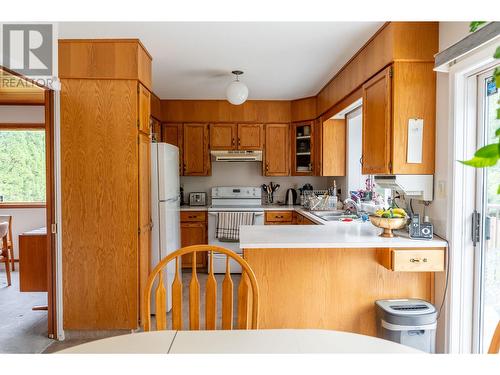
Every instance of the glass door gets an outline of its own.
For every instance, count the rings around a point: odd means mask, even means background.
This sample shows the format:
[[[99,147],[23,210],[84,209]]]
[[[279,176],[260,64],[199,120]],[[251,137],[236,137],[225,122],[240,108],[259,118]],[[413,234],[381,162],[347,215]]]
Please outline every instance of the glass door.
[[[480,228],[478,241],[475,248],[475,276],[474,297],[473,346],[474,352],[481,353],[487,352],[492,337],[497,324],[500,319],[500,192],[500,164],[493,167],[483,169],[478,175],[478,207]],[[500,126],[500,122],[497,118],[497,109],[499,105],[500,95],[494,84],[493,69],[478,75],[477,86],[477,108],[479,144],[484,145],[498,142],[495,132]]]

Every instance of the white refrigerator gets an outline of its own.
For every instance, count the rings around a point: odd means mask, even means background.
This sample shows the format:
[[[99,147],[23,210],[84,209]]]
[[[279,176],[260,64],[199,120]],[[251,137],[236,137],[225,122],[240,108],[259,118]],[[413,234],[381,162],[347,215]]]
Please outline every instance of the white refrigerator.
[[[155,268],[159,261],[171,253],[180,248],[180,207],[179,166],[179,151],[178,147],[165,143],[151,143],[151,211],[153,224],[151,246],[151,271]],[[171,294],[171,290],[173,279],[175,275],[175,260],[168,264],[163,273],[165,286],[167,293],[167,311],[170,311],[172,303]],[[151,312],[155,314],[155,304],[154,291],[156,286],[156,282],[152,289],[151,298],[152,303]]]

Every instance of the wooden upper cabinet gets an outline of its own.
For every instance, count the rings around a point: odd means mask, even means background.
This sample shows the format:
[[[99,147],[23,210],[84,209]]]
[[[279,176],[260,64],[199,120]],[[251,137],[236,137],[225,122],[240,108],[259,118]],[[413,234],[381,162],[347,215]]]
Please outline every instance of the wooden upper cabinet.
[[[138,84],[138,101],[139,99],[138,108],[139,106],[138,113],[138,127],[140,131],[146,134],[150,134],[151,124],[151,120],[150,116],[151,112],[151,94],[142,84]]]
[[[321,139],[322,143],[321,152],[321,163],[322,167],[321,174],[323,176],[346,176],[346,123],[345,119],[329,119],[321,123],[321,130],[322,135]]]
[[[436,79],[432,63],[420,62],[396,62],[363,84],[363,105],[362,168],[363,174],[433,174],[435,170],[435,111]],[[421,152],[421,161],[412,159],[408,163],[408,142],[408,127],[411,119],[419,119],[423,121]]]
[[[391,174],[391,150],[390,146],[391,134],[391,84],[392,66],[385,69],[364,84],[362,88],[363,94],[363,116],[362,139],[362,170],[363,174]]]
[[[263,170],[265,176],[286,176],[290,175],[290,153],[289,138],[290,140],[289,128],[289,124],[265,124],[265,144]]]
[[[237,125],[230,123],[215,123],[210,125],[210,148],[213,150],[233,150],[237,149]]]
[[[179,149],[179,174],[182,175],[183,173],[183,125],[179,123],[163,123],[161,128],[161,141],[167,143],[177,146]]]
[[[291,174],[295,176],[309,176],[314,175],[315,146],[314,131],[314,121],[305,121],[291,124]]]
[[[243,150],[263,150],[263,132],[261,124],[238,124],[237,129],[237,145],[238,149]]]
[[[245,124],[223,123],[214,123],[210,125],[210,149],[215,150],[262,150],[263,146],[263,133],[261,124]]]
[[[183,175],[188,176],[206,176],[210,174],[209,144],[208,140],[209,134],[208,124],[191,124],[183,124]]]

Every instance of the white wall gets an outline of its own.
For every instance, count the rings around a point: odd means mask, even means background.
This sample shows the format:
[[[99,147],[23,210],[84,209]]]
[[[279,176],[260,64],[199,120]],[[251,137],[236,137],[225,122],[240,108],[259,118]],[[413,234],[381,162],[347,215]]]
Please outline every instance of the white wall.
[[[14,257],[18,260],[18,236],[24,232],[46,226],[46,208],[0,208],[0,216],[5,215],[13,215],[12,224],[12,229],[14,249]]]
[[[286,191],[289,187],[296,188],[302,187],[306,183],[311,183],[315,189],[326,189],[333,180],[328,177],[270,177],[262,176],[262,162],[212,162],[212,176],[203,177],[185,176],[181,176],[181,185],[184,187],[185,201],[188,202],[188,192],[201,192],[205,191],[210,197],[210,188],[214,186],[259,186],[264,183],[268,185],[271,181],[275,184],[280,184],[280,189],[275,195],[274,200],[284,200]],[[344,177],[336,178],[338,184]]]

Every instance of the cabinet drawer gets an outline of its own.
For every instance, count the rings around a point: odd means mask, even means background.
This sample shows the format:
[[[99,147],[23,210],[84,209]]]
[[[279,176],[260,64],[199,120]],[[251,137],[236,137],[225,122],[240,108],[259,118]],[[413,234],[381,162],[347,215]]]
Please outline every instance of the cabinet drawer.
[[[265,212],[265,222],[278,223],[284,222],[288,223],[292,223],[293,219],[293,211],[269,211]]]
[[[180,214],[180,221],[183,222],[199,222],[206,221],[206,212],[204,211],[181,211]]]
[[[444,249],[410,249],[406,250],[398,249],[391,249],[391,268],[393,271],[410,272],[437,272],[444,271],[444,263],[445,261],[444,257],[445,253]]]

